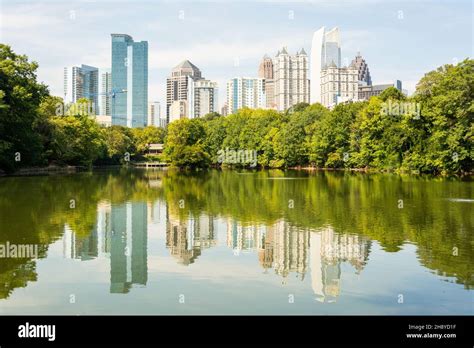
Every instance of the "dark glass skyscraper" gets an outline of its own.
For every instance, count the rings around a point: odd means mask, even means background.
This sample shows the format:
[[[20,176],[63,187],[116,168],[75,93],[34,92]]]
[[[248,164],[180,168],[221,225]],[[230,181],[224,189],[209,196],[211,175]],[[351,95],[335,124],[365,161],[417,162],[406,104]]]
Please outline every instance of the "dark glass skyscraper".
[[[112,125],[120,125],[130,127],[143,127],[147,125],[148,99],[148,41],[134,42],[131,36],[124,34],[111,34],[112,40],[112,90],[115,96],[112,100]]]

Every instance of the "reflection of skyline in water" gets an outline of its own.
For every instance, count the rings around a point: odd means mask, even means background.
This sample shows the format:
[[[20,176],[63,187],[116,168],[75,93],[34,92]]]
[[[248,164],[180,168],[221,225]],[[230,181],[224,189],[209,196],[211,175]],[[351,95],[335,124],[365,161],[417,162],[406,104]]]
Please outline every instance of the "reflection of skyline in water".
[[[65,225],[63,239],[63,257],[86,261],[101,257],[110,258],[110,293],[128,293],[133,285],[146,286],[148,278],[148,225],[166,221],[166,247],[173,258],[180,264],[187,266],[197,262],[200,256],[205,250],[217,246],[217,221],[214,217],[203,214],[182,218],[170,212],[165,202],[158,200],[153,203],[137,202],[128,202],[118,205],[112,205],[107,202],[100,202],[97,207],[97,222],[88,237],[80,238]],[[370,240],[360,235],[338,234],[329,226],[321,230],[303,229],[290,225],[286,220],[279,220],[271,225],[245,225],[231,218],[227,218],[226,245],[235,254],[250,252],[256,253],[257,261],[267,274],[271,270],[282,279],[283,284],[292,273],[302,281],[309,275],[312,288],[317,300],[323,302],[334,302],[340,293],[342,273],[341,268],[342,263],[348,262],[357,274],[363,269],[367,261],[371,244]]]

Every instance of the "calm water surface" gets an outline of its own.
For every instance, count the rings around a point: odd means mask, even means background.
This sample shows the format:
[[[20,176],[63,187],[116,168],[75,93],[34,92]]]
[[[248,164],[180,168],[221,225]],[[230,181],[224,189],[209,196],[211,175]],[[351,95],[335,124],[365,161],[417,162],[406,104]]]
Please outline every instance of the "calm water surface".
[[[473,314],[474,262],[474,184],[472,180],[448,179],[380,174],[375,175],[323,172],[312,173],[273,171],[248,172],[218,171],[186,173],[169,170],[151,171],[123,169],[61,176],[0,178],[0,314],[403,314]]]

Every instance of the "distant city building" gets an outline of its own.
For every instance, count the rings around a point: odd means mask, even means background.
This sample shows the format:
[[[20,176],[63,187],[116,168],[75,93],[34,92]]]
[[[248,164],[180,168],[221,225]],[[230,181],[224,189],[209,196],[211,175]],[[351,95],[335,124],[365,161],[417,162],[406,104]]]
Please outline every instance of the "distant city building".
[[[221,109],[221,115],[223,116],[227,116],[228,114],[228,108],[227,104],[224,104]]]
[[[160,102],[157,101],[149,103],[148,108],[148,125],[159,127],[166,127],[166,118],[161,118],[161,109]]]
[[[170,123],[176,120],[187,118],[188,111],[188,104],[187,100],[175,100],[171,105],[169,109],[169,121]]]
[[[130,127],[143,127],[147,125],[148,93],[148,41],[135,42],[131,36],[124,34],[111,34],[112,42],[112,89],[115,94],[112,111],[112,124]]]
[[[229,114],[234,113],[238,110],[245,107],[252,108],[266,108],[265,79],[261,78],[254,78],[236,77],[227,82],[227,105]]]
[[[402,85],[402,81],[398,80],[391,84],[384,84],[365,86],[367,85],[359,85],[358,90],[358,99],[361,100],[368,100],[373,96],[377,96],[381,94],[384,90],[390,87],[393,87],[397,89],[401,92],[403,93]]]
[[[337,68],[341,67],[341,53],[339,29],[336,27],[327,32],[326,31],[325,27],[322,27],[314,33],[312,41],[311,54],[311,97],[310,99],[311,103],[321,103],[321,73],[323,68],[333,63],[335,64]]]
[[[366,62],[359,53],[358,53],[354,60],[353,59],[351,65],[355,66],[358,71],[358,81],[362,82],[369,86],[372,85],[371,75],[370,74],[368,66]]]
[[[100,68],[98,77],[99,79],[98,86],[99,90],[98,101],[98,115],[102,115],[111,116],[112,114],[112,89],[111,68]]]
[[[98,72],[98,68],[86,65],[81,65],[80,67],[76,66],[64,67],[64,97],[63,99],[66,104],[71,103],[75,103],[82,98],[87,98],[92,104],[92,109],[97,115],[98,111],[98,97],[99,91]]]
[[[112,124],[112,119],[111,115],[97,115],[96,118],[96,122],[100,125],[106,127],[110,127]]]
[[[277,109],[282,111],[287,109],[298,103],[304,102],[308,103],[310,91],[308,76],[309,67],[307,54],[303,49],[295,55],[289,55],[285,47],[280,51],[279,51],[273,61],[274,81],[274,103]]]
[[[218,108],[218,91],[217,84],[218,83],[203,79],[199,79],[195,80],[191,77],[188,77],[188,93],[187,97],[188,105],[187,116],[192,119],[202,117],[209,113],[213,112],[217,112]]]
[[[167,84],[166,91],[167,95],[166,104],[166,115],[168,123],[171,122],[171,107],[174,102],[179,101],[187,101],[188,97],[188,85],[190,82],[202,79],[202,75],[200,70],[193,64],[189,60],[185,60],[175,67],[174,67],[169,78],[167,78]],[[193,79],[189,79],[190,76]]]
[[[339,68],[332,62],[329,66],[325,66],[321,71],[321,104],[326,107],[331,108],[340,103],[351,101],[358,101],[358,69],[353,65],[347,67]]]
[[[262,60],[259,67],[258,78],[265,78],[265,86],[266,104],[266,108],[275,109],[277,106],[275,102],[275,90],[274,75],[274,71],[273,60],[269,56],[265,55]]]

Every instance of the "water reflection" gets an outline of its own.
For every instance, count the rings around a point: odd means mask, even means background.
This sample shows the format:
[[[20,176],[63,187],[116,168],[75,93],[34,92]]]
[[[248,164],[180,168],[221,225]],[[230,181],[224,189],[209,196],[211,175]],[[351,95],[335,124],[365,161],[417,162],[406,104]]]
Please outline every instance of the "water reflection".
[[[305,180],[259,180],[271,176],[288,174],[266,172],[242,176],[235,173],[215,172],[198,174],[155,172],[151,173],[130,171],[100,175],[52,178],[9,178],[10,183],[0,183],[0,241],[36,243],[41,246],[39,259],[47,257],[48,246],[59,239],[62,244],[62,257],[86,262],[97,259],[110,259],[110,294],[127,294],[135,287],[147,287],[149,272],[149,237],[161,233],[169,256],[184,267],[193,267],[207,251],[225,245],[229,254],[254,256],[254,266],[262,269],[263,273],[276,275],[284,285],[292,278],[309,287],[317,300],[323,303],[336,302],[341,296],[342,284],[350,274],[361,274],[367,265],[374,241],[388,253],[398,252],[406,241],[416,244],[419,263],[435,272],[446,281],[461,283],[467,290],[473,286],[472,271],[472,207],[463,202],[453,202],[445,199],[448,194],[464,197],[471,195],[472,182],[408,181],[409,185],[400,180],[387,177],[320,175],[314,176],[295,174]],[[0,298],[8,298],[15,288],[26,287],[29,282],[37,280],[36,259],[5,259],[0,261]],[[24,208],[19,204],[12,210],[12,203],[26,201],[24,191],[39,193],[42,201],[33,197]],[[72,197],[76,197],[79,209],[73,210],[63,206]],[[398,210],[396,203],[400,196],[405,197],[405,211]],[[302,205],[296,209],[285,208],[289,198]],[[455,258],[451,253],[454,246],[459,251]],[[160,229],[150,229],[159,225]]]
[[[217,241],[215,233],[213,218],[203,214],[197,217],[191,216],[188,219],[182,220],[179,217],[167,215],[166,228],[166,245],[172,255],[180,264],[187,265],[194,263],[201,254],[203,250],[215,246]]]
[[[78,237],[67,225],[62,238],[63,248],[63,257],[87,261],[99,257],[110,258],[110,293],[128,293],[133,285],[147,285],[147,245],[148,227],[160,221],[160,213],[164,208],[166,223],[166,245],[170,254],[179,264],[187,266],[196,262],[205,249],[211,248],[217,245],[217,221],[211,216],[203,214],[182,219],[178,215],[170,214],[165,201],[158,200],[154,202],[129,202],[119,205],[113,205],[107,202],[99,202],[97,209],[97,223],[88,236]],[[341,265],[344,261],[351,265],[357,274],[362,271],[368,259],[371,241],[362,236],[336,233],[330,225],[321,230],[297,228],[283,219],[271,225],[244,225],[235,219],[227,218],[226,246],[236,255],[252,251],[267,274],[271,270],[282,279],[282,284],[286,283],[286,278],[292,273],[302,282],[308,274],[311,278],[311,286],[319,302],[334,302],[340,293],[341,275]]]

